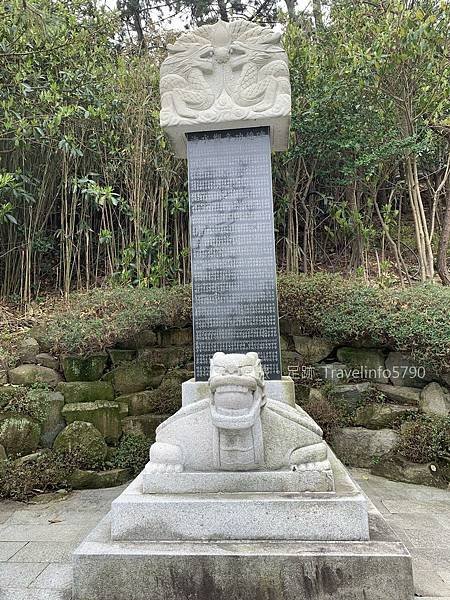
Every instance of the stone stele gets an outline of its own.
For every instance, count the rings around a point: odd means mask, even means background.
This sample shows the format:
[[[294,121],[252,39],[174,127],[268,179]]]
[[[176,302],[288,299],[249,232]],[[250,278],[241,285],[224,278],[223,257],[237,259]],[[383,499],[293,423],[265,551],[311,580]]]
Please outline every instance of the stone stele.
[[[161,101],[160,123],[172,140],[176,156],[186,157],[186,132],[230,129],[266,126],[270,127],[273,151],[287,149],[291,107],[291,96],[287,56],[280,43],[281,33],[245,20],[228,22],[219,21],[215,24],[202,26],[192,32],[182,34],[173,45],[168,46],[169,55],[162,64],[160,85]]]
[[[307,414],[293,403],[293,380],[271,381],[267,387],[276,400],[267,397],[260,360],[255,352],[244,354],[215,354],[211,362],[211,375],[208,383],[187,382],[183,387],[183,408],[158,427],[156,443],[151,447],[151,459],[146,468],[113,503],[111,513],[95,529],[74,554],[73,600],[245,600],[250,597],[265,600],[413,600],[411,558],[373,506],[368,510],[366,499],[339,461],[323,442],[320,429]]]

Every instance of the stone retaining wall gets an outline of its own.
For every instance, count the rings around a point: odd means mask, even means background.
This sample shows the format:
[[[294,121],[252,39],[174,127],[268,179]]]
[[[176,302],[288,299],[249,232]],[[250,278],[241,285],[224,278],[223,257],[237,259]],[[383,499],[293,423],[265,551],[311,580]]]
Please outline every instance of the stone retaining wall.
[[[181,383],[193,375],[192,334],[190,327],[145,333],[138,341],[85,356],[54,356],[42,351],[38,341],[30,337],[23,340],[20,347],[18,364],[9,370],[0,385],[0,458],[21,456],[20,461],[29,460],[50,449],[80,447],[91,449],[91,455],[100,461],[113,454],[122,436],[132,432],[153,440],[156,427],[181,406]],[[411,463],[396,451],[403,424],[420,414],[447,416],[450,410],[450,374],[436,374],[412,363],[408,357],[385,348],[335,347],[326,340],[298,335],[289,323],[282,323],[283,374],[292,376],[296,383],[297,402],[305,406],[325,402],[338,407],[346,426],[333,429],[330,441],[340,458],[349,465],[371,468],[376,473],[400,480],[444,487],[450,478],[448,464],[444,459],[426,464]],[[71,480],[72,487],[98,487],[118,484],[130,475],[125,469],[112,469],[98,473],[91,468],[77,470]],[[28,406],[33,395],[38,394],[45,414],[37,416]],[[25,399],[17,411],[8,399],[9,395],[23,393]]]

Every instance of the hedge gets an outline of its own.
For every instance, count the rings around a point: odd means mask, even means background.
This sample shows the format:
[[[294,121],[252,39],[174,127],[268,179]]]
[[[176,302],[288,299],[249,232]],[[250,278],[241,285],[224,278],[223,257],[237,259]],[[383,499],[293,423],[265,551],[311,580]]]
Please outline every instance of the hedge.
[[[313,276],[280,275],[278,280],[279,306],[282,328],[298,334],[323,337],[337,345],[351,345],[378,346],[410,354],[416,362],[440,372],[450,371],[450,289],[436,284],[418,285],[404,290],[395,288],[387,289],[371,286],[357,279],[346,279],[338,275],[320,273]],[[176,286],[162,289],[98,288],[88,292],[72,294],[68,302],[54,303],[37,328],[31,332],[47,350],[57,353],[82,353],[122,344],[138,338],[145,330],[188,326],[191,321],[191,286]]]

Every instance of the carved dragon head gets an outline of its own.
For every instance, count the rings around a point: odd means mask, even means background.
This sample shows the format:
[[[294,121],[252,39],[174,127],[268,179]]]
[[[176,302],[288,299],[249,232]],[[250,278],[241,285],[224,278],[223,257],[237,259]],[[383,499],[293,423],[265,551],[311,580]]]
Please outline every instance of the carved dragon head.
[[[226,354],[219,352],[214,354],[210,364],[210,375],[209,384],[211,395],[211,412],[213,423],[216,427],[228,429],[241,429],[251,427],[259,415],[260,410],[264,403],[264,374],[261,363],[257,353],[251,352],[244,354]]]

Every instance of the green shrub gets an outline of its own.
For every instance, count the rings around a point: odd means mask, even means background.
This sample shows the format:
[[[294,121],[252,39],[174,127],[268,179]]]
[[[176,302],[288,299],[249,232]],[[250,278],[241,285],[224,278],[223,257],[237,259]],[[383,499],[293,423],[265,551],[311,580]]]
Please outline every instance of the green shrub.
[[[441,417],[435,416],[421,415],[416,418],[402,424],[400,430],[400,439],[397,450],[406,458],[417,463],[423,463],[433,461],[450,457],[450,417]]]
[[[303,404],[303,407],[322,429],[323,430],[324,438],[329,441],[338,428],[343,425],[344,419],[342,414],[338,407],[332,404],[328,399],[324,398],[315,397]]]
[[[366,394],[361,394],[361,398],[352,400],[351,401],[343,397],[339,394],[335,383],[331,382],[326,382],[320,389],[320,390],[330,405],[336,410],[339,415],[339,423],[341,427],[346,427],[355,426],[354,420],[355,414],[358,408],[365,405],[367,401]]]
[[[37,338],[43,348],[58,353],[82,353],[115,346],[119,343],[137,339],[142,331],[187,324],[191,321],[191,295],[190,286],[175,286],[170,288],[98,288],[89,292],[72,294],[68,302],[60,305],[52,304],[43,324],[28,333]]]
[[[9,459],[0,463],[0,498],[7,498],[24,501],[37,494],[68,487],[67,479],[78,465],[76,455],[56,452],[44,453],[35,460],[25,462]]]
[[[153,441],[139,434],[128,433],[123,435],[121,439],[113,460],[116,467],[130,469],[133,473],[135,475],[142,471],[149,459],[149,450],[150,446]]]
[[[312,277],[287,275],[279,277],[279,310],[282,319],[296,323],[306,335],[316,335],[321,336],[338,345],[350,345],[361,340],[368,345],[386,347],[412,355],[415,361],[437,371],[450,371],[450,288],[432,284],[420,285],[405,289],[383,289],[369,286],[356,279],[345,279],[338,275],[320,273]]]
[[[20,386],[6,386],[0,389],[0,405],[2,412],[28,416],[41,424],[45,419],[47,415],[49,406],[48,398],[49,388],[41,384],[34,384],[31,388],[27,388]]]
[[[431,284],[414,286],[403,290],[372,287],[357,279],[345,279],[338,275],[319,273],[313,276],[280,275],[278,282],[280,316],[283,322],[295,323],[300,334],[324,337],[336,345],[349,345],[362,341],[366,344],[385,347],[412,355],[415,361],[437,371],[450,371],[450,288]],[[56,352],[81,353],[114,346],[122,342],[138,339],[141,332],[160,328],[188,325],[191,320],[191,286],[175,286],[161,289],[151,288],[116,288],[96,289],[89,292],[72,294],[67,303],[51,303],[42,326],[28,333],[34,335],[45,349]]]
[[[392,403],[386,395],[385,393],[373,386],[370,386],[368,390],[362,393],[364,402],[362,403],[365,404],[374,403],[379,404]]]
[[[148,406],[148,412],[163,414],[172,414],[176,412],[181,408],[182,402],[182,383],[193,377],[193,373],[184,369],[176,368],[169,370],[159,387],[146,393],[148,398],[151,395],[152,404]]]

